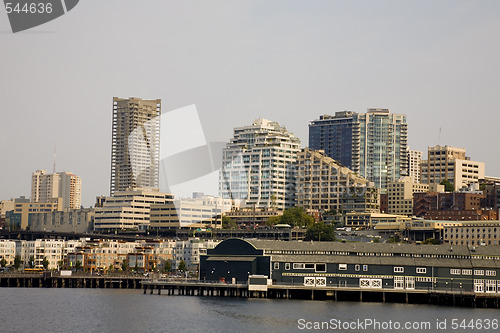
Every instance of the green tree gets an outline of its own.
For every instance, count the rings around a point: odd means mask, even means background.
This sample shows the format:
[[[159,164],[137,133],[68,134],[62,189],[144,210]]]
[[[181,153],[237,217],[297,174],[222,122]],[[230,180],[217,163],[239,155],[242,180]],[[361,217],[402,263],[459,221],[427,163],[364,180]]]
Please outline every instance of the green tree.
[[[236,229],[237,227],[237,222],[232,219],[224,215],[222,217],[222,227],[225,229]]]
[[[308,227],[314,225],[314,218],[306,213],[302,207],[291,207],[293,208],[286,209],[283,213],[280,223],[298,227]]]
[[[47,257],[44,256],[43,260],[42,261],[42,265],[45,270],[47,270],[49,266],[49,262],[47,258]]]
[[[187,270],[186,263],[183,261],[185,260],[181,260],[178,266],[177,270],[181,272],[185,272]]]
[[[81,261],[77,260],[75,264],[75,271],[78,271],[82,269],[82,265]]]
[[[169,273],[171,271],[172,267],[171,261],[169,260],[167,260],[164,264],[162,271],[164,273]]]
[[[438,239],[432,238],[428,238],[430,239],[427,239],[422,243],[425,244],[437,245],[441,244],[441,241]]]
[[[35,261],[34,256],[30,256],[29,259],[28,267],[30,268],[34,268],[35,266]]]
[[[392,236],[387,239],[387,243],[399,243],[401,240],[399,236],[397,235],[393,235],[395,236]]]
[[[4,258],[2,258],[0,262],[1,267],[6,267],[7,263],[6,259]]]
[[[281,220],[282,216],[272,216],[268,218],[266,222],[266,226],[271,226],[282,223],[281,222]]]
[[[127,259],[123,259],[121,265],[121,267],[123,271],[127,271],[127,270],[129,266],[128,260]]]
[[[331,209],[327,211],[322,214],[322,215],[327,216],[333,216],[337,215],[337,211],[335,209]]]
[[[16,270],[20,268],[21,264],[21,257],[20,255],[16,255],[14,259],[14,267]]]
[[[454,185],[449,180],[445,179],[440,182],[440,185],[444,185],[445,187],[445,191],[448,192],[454,192]]]
[[[331,225],[322,222],[318,222],[309,227],[307,230],[304,240],[309,241],[311,240],[316,241],[335,241],[335,227]]]

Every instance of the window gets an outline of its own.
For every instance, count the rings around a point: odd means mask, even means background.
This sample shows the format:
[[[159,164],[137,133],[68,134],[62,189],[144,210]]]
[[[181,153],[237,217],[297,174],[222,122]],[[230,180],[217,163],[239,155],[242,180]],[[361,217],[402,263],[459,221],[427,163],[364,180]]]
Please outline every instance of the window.
[[[403,273],[404,271],[404,267],[394,267],[394,272],[397,273]]]
[[[472,269],[462,269],[462,275],[472,275]]]
[[[359,271],[360,270],[360,266],[361,265],[357,264],[355,266],[355,271]]]
[[[363,271],[368,271],[368,265],[363,265]]]
[[[488,293],[495,293],[497,290],[497,284],[496,280],[485,280],[485,291]]]
[[[484,270],[474,270],[474,275],[483,276],[484,274]]]
[[[474,282],[474,292],[476,292],[480,293],[484,292],[484,280],[479,279],[475,279]]]
[[[450,269],[450,274],[453,275],[460,275],[461,270],[459,269]]]
[[[293,266],[294,271],[296,269],[304,269],[304,264],[302,263],[294,263]]]
[[[486,272],[486,276],[496,276],[496,271],[491,270],[487,270]]]
[[[315,271],[318,272],[326,272],[326,264],[316,264],[315,267]]]
[[[426,272],[426,268],[416,268],[416,273],[423,274],[427,273]]]
[[[340,269],[338,270],[347,270],[347,264],[339,264],[338,268]]]
[[[404,277],[402,276],[398,276],[394,277],[394,289],[404,289]]]
[[[290,263],[285,263],[285,270],[290,270]]]
[[[280,263],[276,262],[274,264],[274,269],[279,269],[279,264]]]

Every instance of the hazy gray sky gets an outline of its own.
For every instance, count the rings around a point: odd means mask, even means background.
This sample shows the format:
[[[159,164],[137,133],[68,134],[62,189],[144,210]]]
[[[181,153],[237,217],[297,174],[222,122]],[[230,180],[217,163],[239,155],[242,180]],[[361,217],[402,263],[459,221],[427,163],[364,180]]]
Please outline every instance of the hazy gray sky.
[[[109,194],[112,97],[162,98],[163,110],[170,110],[196,103],[208,141],[227,141],[231,136],[233,127],[247,125],[255,118],[264,117],[280,122],[302,139],[303,146],[307,145],[308,123],[320,115],[346,109],[361,112],[371,107],[389,108],[392,112],[406,114],[409,125],[409,143],[411,148],[425,151],[427,146],[439,144],[464,147],[472,159],[486,162],[486,175],[500,176],[500,157],[497,151],[500,98],[500,1],[421,1],[358,1],[272,0],[252,1],[82,0],[71,12],[51,22],[25,32],[12,34],[4,8],[0,10],[0,134],[1,147],[0,200],[23,195],[30,197],[30,174],[37,169],[52,169],[54,144],[57,144],[57,170],[77,173],[83,180],[83,205],[94,205],[96,195]],[[438,143],[439,127],[443,132]]]

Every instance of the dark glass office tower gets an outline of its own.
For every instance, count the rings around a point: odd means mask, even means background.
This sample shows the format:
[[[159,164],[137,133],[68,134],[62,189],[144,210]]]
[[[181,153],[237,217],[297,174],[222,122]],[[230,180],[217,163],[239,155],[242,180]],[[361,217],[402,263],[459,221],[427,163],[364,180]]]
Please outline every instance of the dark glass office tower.
[[[309,125],[309,148],[317,150],[323,150],[327,156],[335,160],[345,166],[353,170],[352,160],[353,150],[353,129],[357,130],[356,122],[354,120],[354,116],[358,113],[350,111],[344,111],[340,112],[336,112],[334,116],[326,115],[322,115],[319,119],[312,121]]]
[[[326,155],[347,167],[361,176],[375,183],[376,187],[380,188],[381,193],[386,193],[387,184],[397,180],[401,177],[407,175],[408,168],[407,159],[407,130],[406,116],[401,114],[393,114],[387,109],[368,109],[368,113],[360,114],[350,111],[336,112],[335,116],[323,115],[317,120],[312,121],[309,126],[309,148],[317,150],[324,150]]]

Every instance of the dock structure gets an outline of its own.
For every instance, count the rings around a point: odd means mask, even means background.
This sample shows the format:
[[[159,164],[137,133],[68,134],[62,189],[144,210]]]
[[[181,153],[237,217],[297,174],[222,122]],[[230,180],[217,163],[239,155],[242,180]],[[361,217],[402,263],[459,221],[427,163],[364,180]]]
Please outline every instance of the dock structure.
[[[192,296],[283,299],[321,300],[342,301],[371,302],[417,304],[428,304],[452,306],[484,308],[500,308],[500,293],[486,293],[468,292],[461,290],[446,290],[442,289],[428,290],[417,289],[401,290],[388,288],[376,289],[365,289],[360,287],[350,286],[341,287],[276,284],[266,285],[260,288],[244,283],[211,282],[195,280],[181,280],[150,278],[142,276],[118,275],[100,276],[84,275],[60,276],[55,274],[25,273],[1,273],[0,278],[0,287],[21,288],[100,288],[123,289],[143,289],[144,294],[152,294],[172,296]]]
[[[142,276],[118,275],[106,275],[102,276],[92,275],[82,275],[62,276],[48,272],[43,273],[4,273],[0,274],[0,287],[16,287],[39,288],[102,288],[125,289],[141,289],[141,281],[145,278]]]
[[[235,284],[229,284],[217,282],[191,281],[143,280],[141,283],[144,294],[152,294],[172,296],[197,296],[220,297],[255,298],[286,299],[320,300],[391,303],[414,304],[426,304],[465,307],[486,308],[500,308],[500,294],[480,294],[472,292],[441,290],[397,290],[391,289],[369,290],[357,287],[316,287],[297,285],[271,285],[262,290],[251,290],[248,284],[239,283]]]

